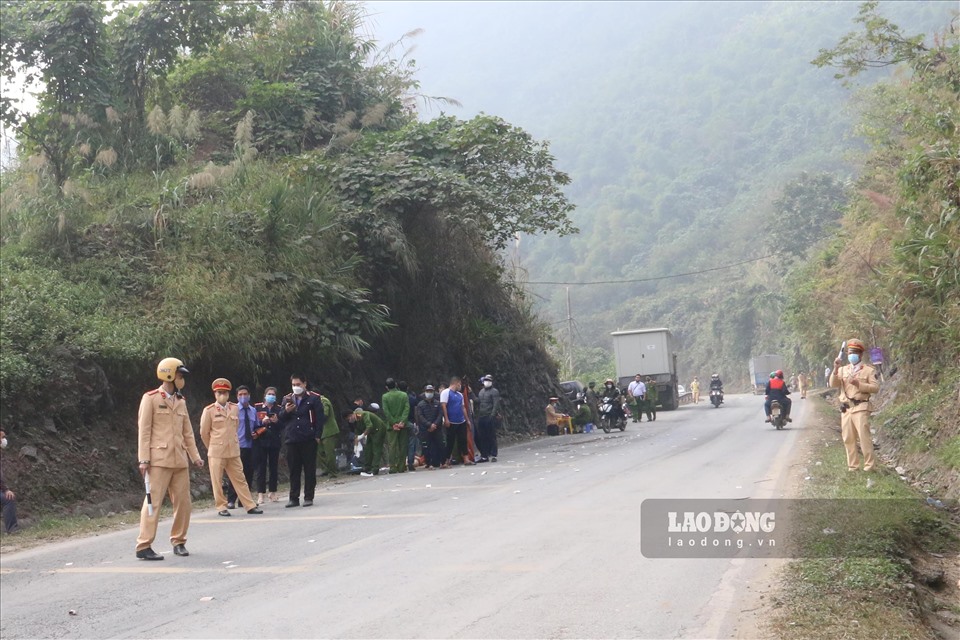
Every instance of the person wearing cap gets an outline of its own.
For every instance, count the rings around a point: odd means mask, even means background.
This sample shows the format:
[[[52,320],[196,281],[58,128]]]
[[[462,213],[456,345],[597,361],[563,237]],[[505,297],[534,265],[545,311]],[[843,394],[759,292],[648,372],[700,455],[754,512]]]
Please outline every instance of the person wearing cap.
[[[175,556],[189,556],[185,546],[192,508],[190,488],[189,462],[201,469],[205,465],[196,446],[193,429],[181,391],[185,383],[184,374],[189,373],[183,362],[175,358],[165,358],[157,365],[157,376],[161,381],[159,388],[149,391],[142,396],[138,414],[138,452],[140,474],[149,479],[150,491],[150,503],[145,498],[141,512],[139,533],[136,545],[136,557],[143,560],[162,561],[165,557],[151,548],[156,535],[160,511],[165,496],[169,496],[174,511],[170,538]]]
[[[382,397],[382,406],[388,429],[386,435],[388,458],[391,473],[401,473],[407,470],[406,460],[408,447],[409,432],[407,428],[407,423],[409,419],[409,399],[406,394],[398,389],[396,381],[392,378],[387,378],[385,383],[386,391]]]
[[[495,388],[493,377],[488,374],[481,378],[483,388],[478,392],[477,421],[477,442],[480,455],[478,462],[496,461],[497,445],[497,436],[496,431],[497,421],[500,416],[500,392]]]
[[[227,508],[228,502],[223,490],[222,483],[224,472],[232,484],[241,503],[249,514],[263,514],[252,497],[244,473],[241,461],[238,429],[240,424],[238,406],[228,400],[232,386],[229,380],[219,377],[211,384],[216,401],[205,407],[201,415],[200,426],[200,437],[206,447],[215,504],[218,515],[228,517],[232,514]]]
[[[319,398],[324,411],[325,419],[321,433],[321,437],[318,449],[318,462],[324,476],[330,478],[336,478],[339,474],[336,459],[336,447],[340,440],[340,429],[333,408],[332,402],[327,396],[320,394]]]
[[[843,360],[839,357],[835,360],[828,382],[830,387],[838,388],[841,414],[841,433],[846,452],[848,471],[858,471],[860,463],[857,442],[858,438],[864,459],[863,470],[869,472],[875,465],[872,437],[870,432],[869,419],[871,412],[870,397],[880,391],[875,368],[862,361],[862,355],[865,351],[864,344],[858,339],[847,340],[847,357],[849,364],[841,366]]]
[[[446,448],[444,443],[442,427],[443,421],[443,413],[433,385],[427,384],[424,388],[423,397],[418,403],[415,409],[414,415],[418,430],[426,469],[433,470],[438,468],[444,463],[446,456]]]
[[[567,417],[563,413],[559,411],[559,396],[550,396],[548,404],[545,408],[545,414],[547,430],[548,435],[560,433],[559,426],[560,418]]]
[[[645,406],[647,389],[646,385],[643,381],[640,373],[637,373],[633,381],[628,385],[627,394],[628,397],[627,402],[631,406],[633,414],[633,422],[642,422],[642,412]]]
[[[655,381],[652,377],[648,377],[646,384],[645,409],[649,421],[655,421],[656,419],[658,399],[658,391]]]
[[[361,476],[370,477],[379,474],[384,442],[388,428],[386,423],[377,415],[360,407],[356,407],[352,412],[345,413],[344,416],[350,424],[355,425],[355,430],[358,434],[357,438],[363,443]]]
[[[585,394],[585,400],[590,409],[591,415],[591,421],[594,425],[599,423],[599,396],[595,388],[597,383],[594,381],[589,381],[588,388]]]

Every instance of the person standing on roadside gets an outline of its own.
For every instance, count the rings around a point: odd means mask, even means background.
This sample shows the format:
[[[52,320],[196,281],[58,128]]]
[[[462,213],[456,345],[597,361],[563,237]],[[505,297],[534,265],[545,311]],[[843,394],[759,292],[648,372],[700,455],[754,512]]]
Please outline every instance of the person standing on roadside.
[[[465,406],[464,396],[460,392],[462,380],[458,377],[453,377],[450,382],[449,387],[443,390],[440,397],[440,403],[444,418],[444,425],[447,435],[447,461],[442,467],[447,468],[454,451],[458,451],[465,465],[473,465],[474,461],[468,456],[467,430],[472,428]]]
[[[385,383],[387,391],[383,394],[381,403],[388,429],[386,435],[388,458],[391,473],[401,473],[407,470],[406,460],[407,456],[409,432],[407,426],[409,418],[410,405],[408,395],[398,389],[396,381],[392,378],[388,378]]]
[[[4,531],[9,534],[13,534],[18,532],[20,528],[17,520],[16,503],[16,495],[7,485],[0,465],[0,507],[2,507],[2,518]],[[0,429],[0,450],[4,450],[8,447],[8,442],[4,431]]]
[[[700,392],[700,384],[698,378],[696,375],[690,385],[690,388],[693,395],[693,400],[696,405],[699,402]]]
[[[323,407],[325,419],[321,434],[320,444],[318,448],[318,456],[323,475],[329,478],[336,478],[339,472],[336,459],[336,448],[340,440],[340,429],[336,419],[331,400],[325,396],[321,394],[320,401]]]
[[[257,416],[256,410],[251,401],[249,388],[244,385],[239,385],[236,392],[238,415],[239,420],[237,433],[240,450],[240,458],[244,477],[251,492],[254,486],[254,479],[255,465],[253,459],[254,432],[261,426]],[[232,482],[228,482],[228,489],[227,496],[228,500],[227,509],[235,509],[238,494]],[[263,501],[258,499],[258,505]]]
[[[656,421],[658,398],[658,392],[656,384],[652,377],[648,377],[646,384],[646,393],[645,404],[648,421]]]
[[[805,399],[807,391],[808,383],[807,375],[801,372],[797,377],[797,387],[800,394],[800,399]]]
[[[238,406],[228,400],[232,386],[228,379],[218,378],[211,384],[216,401],[204,408],[200,422],[200,433],[201,439],[206,447],[213,493],[219,516],[229,517],[228,501],[223,491],[222,483],[225,472],[240,501],[249,514],[262,514],[251,494],[244,475],[241,459],[238,431],[240,422]]]
[[[301,475],[303,484],[303,507],[312,506],[315,498],[317,450],[325,420],[324,410],[318,394],[307,391],[307,379],[300,373],[291,376],[291,386],[292,392],[283,399],[283,411],[280,415],[279,424],[284,430],[284,436],[290,481],[289,499],[285,507],[300,507]]]
[[[848,471],[858,471],[860,462],[857,447],[857,440],[864,458],[863,471],[868,472],[874,468],[875,462],[872,438],[869,425],[869,418],[871,413],[870,396],[879,392],[879,384],[874,367],[863,362],[862,355],[865,350],[864,344],[858,339],[847,340],[847,357],[849,364],[841,366],[842,360],[839,356],[835,361],[829,380],[829,386],[840,390],[839,395],[841,418],[841,433],[846,452]]]
[[[150,486],[150,502],[145,499],[141,510],[140,527],[136,547],[136,558],[150,561],[162,561],[165,557],[151,549],[156,535],[160,509],[165,496],[169,495],[173,511],[170,541],[176,556],[189,556],[185,546],[192,507],[190,489],[189,462],[202,469],[204,463],[197,448],[185,401],[180,392],[185,384],[184,374],[189,373],[183,362],[175,358],[164,358],[157,366],[156,374],[161,383],[160,387],[142,395],[138,416],[138,446],[139,470]]]
[[[637,373],[634,380],[628,386],[628,403],[633,402],[630,406],[633,412],[633,422],[642,422],[642,417],[641,413],[644,409],[647,390],[645,383],[642,380],[641,374]],[[637,409],[633,409],[635,403]]]
[[[259,504],[264,501],[264,495],[269,488],[267,499],[272,502],[278,502],[277,494],[279,454],[282,444],[282,431],[279,425],[279,418],[282,408],[277,402],[277,391],[275,387],[269,387],[265,390],[264,401],[255,405],[261,426],[254,432],[254,444],[253,448]]]
[[[595,389],[596,385],[596,381],[590,381],[588,385],[588,389],[585,394],[586,402],[590,409],[591,413],[591,422],[594,424],[599,424],[599,395]]]
[[[478,445],[480,456],[479,462],[496,461],[497,441],[497,421],[500,415],[500,393],[494,386],[494,381],[492,376],[488,374],[481,379],[483,387],[478,394],[477,423]]]
[[[444,444],[442,427],[443,423],[443,414],[439,400],[436,396],[434,386],[427,384],[424,389],[423,398],[418,404],[415,411],[415,419],[418,427],[426,469],[431,470],[439,468],[443,465],[446,459],[446,448]]]

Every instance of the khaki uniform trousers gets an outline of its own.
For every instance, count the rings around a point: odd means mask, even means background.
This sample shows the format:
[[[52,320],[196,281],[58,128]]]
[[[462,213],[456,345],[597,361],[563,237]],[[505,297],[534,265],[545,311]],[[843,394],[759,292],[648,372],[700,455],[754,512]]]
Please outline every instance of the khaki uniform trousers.
[[[169,495],[173,511],[173,518],[170,539],[172,545],[186,544],[186,534],[189,526],[192,508],[190,490],[189,467],[176,468],[149,466],[153,515],[149,515],[146,498],[141,510],[140,529],[135,550],[139,551],[150,548],[156,536],[160,512],[165,495]]]
[[[227,476],[232,484],[242,506],[247,510],[255,508],[257,504],[253,499],[244,475],[241,458],[238,456],[227,458],[208,457],[208,462],[216,508],[219,512],[227,509],[227,499],[223,491],[222,483],[223,473],[226,472]]]
[[[874,466],[875,462],[872,439],[869,426],[870,411],[860,411],[854,412],[849,410],[841,415],[841,430],[842,438],[846,451],[848,470],[855,470],[859,469],[859,452],[857,448],[857,439],[864,456],[864,471],[870,471]]]

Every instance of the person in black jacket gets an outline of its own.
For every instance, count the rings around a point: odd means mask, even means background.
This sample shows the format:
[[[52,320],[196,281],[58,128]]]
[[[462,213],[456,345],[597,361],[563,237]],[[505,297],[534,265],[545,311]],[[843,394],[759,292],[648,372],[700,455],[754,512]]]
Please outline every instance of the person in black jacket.
[[[265,391],[264,401],[255,405],[257,414],[261,421],[261,425],[254,434],[253,454],[258,495],[258,503],[264,502],[264,496],[269,486],[269,494],[268,499],[272,502],[277,502],[278,468],[279,454],[282,443],[282,429],[279,424],[279,419],[283,411],[281,406],[277,401],[277,391],[275,387],[268,387]]]
[[[313,506],[316,483],[316,454],[325,418],[319,394],[306,391],[307,379],[301,374],[296,374],[291,377],[292,392],[283,399],[283,411],[280,415],[278,423],[284,431],[284,442],[287,447],[287,459],[290,477],[290,487],[289,500],[285,507],[300,507],[301,472],[303,476],[303,507]]]
[[[445,462],[446,448],[443,438],[443,415],[439,400],[435,393],[434,386],[427,384],[424,389],[423,398],[416,406],[414,414],[425,462],[425,468],[431,470],[439,468]]]

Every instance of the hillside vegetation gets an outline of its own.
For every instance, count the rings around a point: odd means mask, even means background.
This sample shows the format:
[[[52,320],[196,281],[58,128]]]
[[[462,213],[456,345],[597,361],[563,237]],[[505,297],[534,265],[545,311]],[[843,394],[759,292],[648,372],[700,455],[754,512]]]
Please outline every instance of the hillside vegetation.
[[[177,355],[191,368],[188,399],[194,411],[208,401],[210,380],[223,375],[238,384],[285,386],[290,373],[301,371],[342,408],[356,396],[378,397],[388,374],[420,385],[458,375],[494,374],[505,394],[505,427],[524,431],[541,415],[538,401],[556,389],[556,366],[543,348],[548,331],[531,313],[524,294],[503,282],[499,249],[517,233],[570,233],[569,204],[561,190],[569,178],[555,169],[547,145],[497,117],[417,119],[418,87],[411,67],[361,35],[363,8],[348,3],[239,3],[186,0],[128,5],[111,17],[107,1],[3,3],[0,61],[7,78],[24,77],[42,91],[38,109],[27,114],[5,95],[1,118],[18,133],[19,165],[2,182],[2,308],[0,370],[4,427],[19,444],[45,440],[32,465],[20,460],[22,503],[41,503],[54,461],[79,470],[72,489],[80,497],[90,485],[134,480],[135,474],[95,478],[101,468],[129,468],[137,456],[130,432],[139,395],[157,383],[153,367],[162,356]],[[102,458],[83,457],[92,444],[117,444]],[[45,415],[36,420],[40,397]]]

